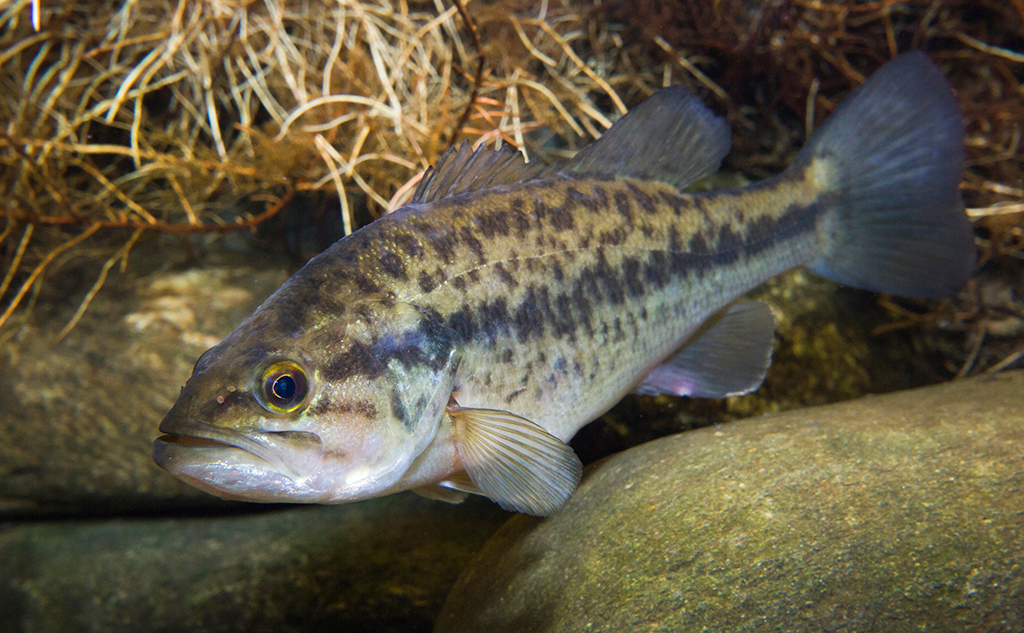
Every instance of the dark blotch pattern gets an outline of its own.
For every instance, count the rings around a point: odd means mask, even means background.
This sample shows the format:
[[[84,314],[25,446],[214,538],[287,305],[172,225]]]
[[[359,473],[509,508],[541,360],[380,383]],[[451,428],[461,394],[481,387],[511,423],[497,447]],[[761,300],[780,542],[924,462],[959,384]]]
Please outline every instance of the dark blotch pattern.
[[[420,288],[424,293],[428,293],[434,289],[435,285],[431,275],[424,270],[420,273],[419,277],[418,282]]]
[[[746,201],[734,193],[682,194],[631,182],[575,182],[556,179],[523,185],[499,196],[482,192],[472,203],[438,201],[436,208],[445,221],[431,221],[431,214],[406,215],[369,232],[341,243],[376,254],[356,260],[351,252],[341,252],[337,261],[351,261],[342,284],[377,296],[391,289],[392,280],[407,282],[405,289],[431,293],[449,282],[459,293],[438,293],[438,302],[422,301],[435,307],[434,319],[464,342],[492,349],[495,362],[511,363],[517,358],[536,359],[544,347],[557,365],[554,373],[544,360],[533,380],[555,385],[572,365],[582,378],[584,370],[576,361],[557,358],[545,339],[571,342],[596,336],[600,343],[622,343],[643,338],[645,324],[663,313],[636,303],[648,293],[667,290],[685,280],[697,280],[715,267],[735,265],[813,228],[821,208],[794,206],[775,213],[742,223],[735,220]],[[448,358],[425,331],[412,336],[379,334],[373,341],[339,341],[342,350],[324,370],[326,380],[337,381],[357,376],[373,379],[385,372],[389,363],[437,365]],[[313,289],[294,295],[294,305],[314,304],[319,308],[299,308],[298,315],[319,315],[327,304],[320,298],[320,287],[310,284]],[[405,422],[413,416],[414,403],[401,401],[397,392],[392,396],[391,414]],[[359,304],[344,296],[349,313],[359,313]],[[507,395],[509,403],[523,392],[516,391]],[[326,413],[331,403],[316,402]],[[536,351],[520,353],[519,344]],[[729,213],[729,204],[736,204],[736,213]]]
[[[353,278],[353,280],[359,290],[368,294],[378,293],[381,289],[374,281],[364,274],[357,273]]]
[[[631,229],[633,226],[634,221],[632,204],[629,195],[625,192],[621,191],[617,191],[613,197],[615,207],[618,213],[624,218],[627,227]]]
[[[449,340],[450,332],[441,328],[438,324],[429,322],[425,319],[420,329],[394,335],[385,333],[369,343],[357,340],[353,341],[347,350],[338,354],[325,368],[323,373],[324,379],[330,382],[340,382],[356,377],[372,380],[383,375],[391,361],[396,360],[406,369],[416,366],[428,366],[434,371],[441,371],[448,362],[454,342]]]
[[[383,249],[379,257],[380,264],[384,272],[389,276],[398,281],[404,281],[408,278],[404,261],[400,256],[390,249]]]
[[[475,221],[482,236],[487,239],[492,239],[497,236],[506,236],[509,232],[509,212],[504,209],[490,209],[482,212]]]
[[[652,197],[643,189],[632,182],[627,182],[627,186],[633,198],[646,215],[656,215],[659,211],[658,206]]]
[[[511,289],[518,286],[518,282],[514,275],[508,270],[505,267],[501,262],[494,265],[494,270],[505,285]]]
[[[390,400],[391,411],[394,418],[400,421],[407,430],[410,429],[415,422],[411,417],[407,410],[398,388],[392,390]]]
[[[540,305],[540,299],[537,286],[531,286],[527,291],[525,299],[512,314],[512,322],[517,339],[520,343],[524,343],[531,339],[543,337],[544,333],[544,307]],[[547,288],[539,290],[547,298]]]
[[[418,258],[422,256],[424,251],[418,239],[410,233],[404,232],[396,232],[394,239],[396,246],[401,253],[413,258]]]
[[[460,239],[473,253],[476,257],[479,264],[483,266],[487,261],[483,245],[477,237],[474,229],[466,225],[460,233]]]
[[[573,209],[571,204],[568,199],[566,204],[550,212],[549,219],[552,228],[556,231],[572,231],[575,227],[575,221],[573,215]]]

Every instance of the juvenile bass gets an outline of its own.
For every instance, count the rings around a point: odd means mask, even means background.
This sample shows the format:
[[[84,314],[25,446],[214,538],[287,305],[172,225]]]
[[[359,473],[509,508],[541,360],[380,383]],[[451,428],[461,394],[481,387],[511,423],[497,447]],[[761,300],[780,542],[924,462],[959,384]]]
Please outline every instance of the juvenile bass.
[[[923,53],[910,53],[885,64],[835,112],[782,174],[740,189],[684,194],[684,187],[714,172],[732,144],[728,127],[679,86],[657,92],[569,161],[549,166],[526,163],[516,151],[460,148],[445,155],[422,182],[411,203],[343,239],[309,262],[220,343],[203,354],[161,427],[152,452],[158,465],[192,485],[226,498],[266,502],[344,502],[410,490],[455,502],[469,493],[486,495],[507,509],[545,516],[562,506],[580,481],[581,463],[565,441],[631,391],[720,398],[757,389],[770,362],[775,320],[765,304],[734,300],[769,278],[799,265],[852,287],[929,298],[954,293],[972,273],[976,255],[959,190],[965,156],[960,108],[944,76]]]

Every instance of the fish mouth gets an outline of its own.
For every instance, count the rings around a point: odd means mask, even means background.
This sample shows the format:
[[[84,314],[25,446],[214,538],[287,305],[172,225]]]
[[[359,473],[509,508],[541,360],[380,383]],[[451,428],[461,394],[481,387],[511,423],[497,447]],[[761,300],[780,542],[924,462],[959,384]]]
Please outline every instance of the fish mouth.
[[[190,418],[174,419],[169,416],[161,424],[159,429],[163,434],[154,441],[153,456],[158,466],[193,483],[206,472],[206,484],[216,484],[215,478],[210,477],[210,471],[234,471],[238,475],[247,474],[267,478],[269,469],[297,483],[301,483],[320,470],[323,458],[323,446],[320,437],[313,433],[298,431],[266,432],[258,431],[243,433],[229,429],[214,427]]]

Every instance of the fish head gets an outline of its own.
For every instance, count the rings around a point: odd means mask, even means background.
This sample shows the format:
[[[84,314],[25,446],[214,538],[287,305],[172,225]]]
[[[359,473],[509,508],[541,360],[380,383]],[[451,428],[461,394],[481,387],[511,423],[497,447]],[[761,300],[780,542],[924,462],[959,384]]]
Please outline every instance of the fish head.
[[[349,319],[329,319],[310,329],[294,327],[293,320],[275,313],[275,303],[269,300],[246,322],[199,358],[179,397],[160,425],[162,436],[154,442],[153,457],[158,465],[191,485],[224,498],[260,502],[339,502],[373,497],[389,491],[433,440],[450,398],[458,356],[453,332],[411,306],[391,303],[362,305]]]

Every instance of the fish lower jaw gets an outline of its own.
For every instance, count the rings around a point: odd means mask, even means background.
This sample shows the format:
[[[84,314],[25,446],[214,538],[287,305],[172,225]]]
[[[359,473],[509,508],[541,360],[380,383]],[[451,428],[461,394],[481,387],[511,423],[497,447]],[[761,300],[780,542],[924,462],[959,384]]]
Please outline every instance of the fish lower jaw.
[[[281,472],[271,463],[239,447],[209,439],[168,434],[155,439],[153,446],[153,458],[157,465],[175,477],[203,491],[224,499],[262,503],[306,503],[323,501],[324,492],[310,486],[310,477],[294,479]]]

